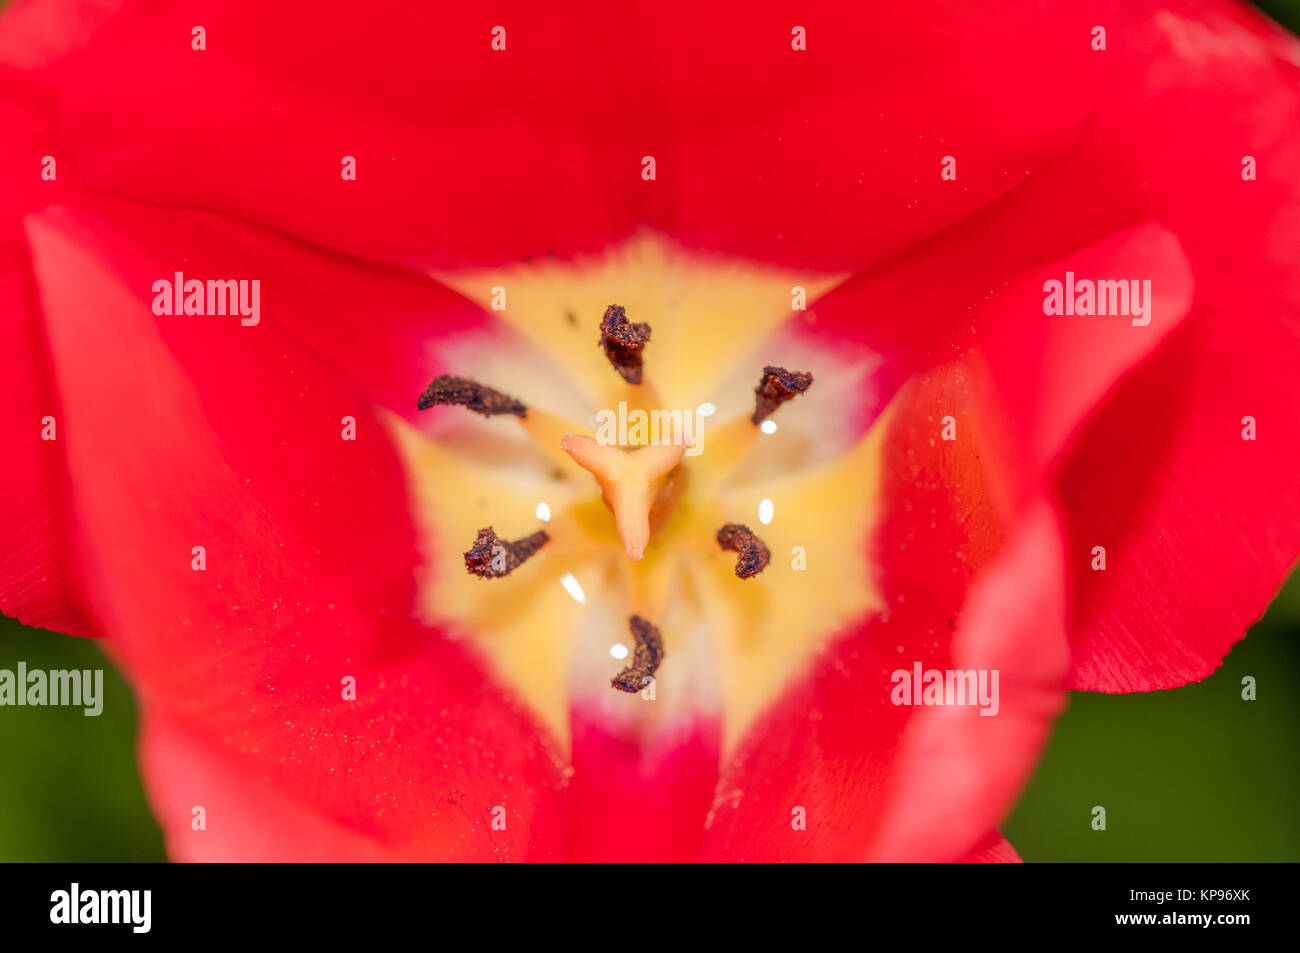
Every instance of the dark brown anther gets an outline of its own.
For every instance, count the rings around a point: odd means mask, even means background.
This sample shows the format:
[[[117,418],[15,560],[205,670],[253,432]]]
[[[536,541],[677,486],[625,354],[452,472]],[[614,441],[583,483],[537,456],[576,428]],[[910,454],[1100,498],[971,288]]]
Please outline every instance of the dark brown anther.
[[[611,363],[626,382],[636,385],[641,384],[643,379],[643,365],[642,350],[650,339],[651,329],[648,324],[630,322],[622,305],[609,305],[602,319],[600,344]]]
[[[466,569],[472,574],[485,578],[499,578],[507,576],[539,550],[549,539],[548,534],[543,530],[511,542],[501,540],[491,526],[480,530],[471,549],[464,554]]]
[[[756,398],[755,410],[750,420],[757,426],[775,411],[778,407],[807,390],[813,382],[813,374],[805,372],[791,372],[781,367],[768,365],[764,368],[763,375],[755,390]]]
[[[632,663],[611,679],[611,685],[618,690],[630,693],[638,693],[647,686],[652,680],[665,655],[661,635],[657,627],[638,615],[632,615],[629,620],[629,626],[636,643]]]
[[[741,579],[752,577],[762,571],[769,563],[771,554],[767,546],[745,524],[725,524],[717,533],[717,541],[722,549],[738,552],[738,556],[734,573]]]
[[[458,405],[485,416],[511,414],[522,418],[526,416],[527,407],[523,403],[500,392],[472,380],[450,375],[441,375],[433,380],[419,397],[417,404],[418,409],[423,410],[436,405]]]

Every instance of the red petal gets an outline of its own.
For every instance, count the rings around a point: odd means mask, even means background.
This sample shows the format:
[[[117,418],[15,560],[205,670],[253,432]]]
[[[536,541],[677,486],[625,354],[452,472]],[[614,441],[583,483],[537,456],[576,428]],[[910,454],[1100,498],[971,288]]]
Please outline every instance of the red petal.
[[[1300,143],[1293,131],[1300,126],[1300,44],[1244,6],[1210,6],[1192,14],[1162,9],[1125,26],[1125,56],[1117,80],[1133,91],[1119,115],[1100,116],[1087,147],[1096,152],[1125,149],[1127,180],[1143,183],[1152,216],[1179,238],[1197,287],[1191,312],[1160,353],[1122,386],[1069,463],[1062,482],[1063,507],[1069,522],[1068,564],[1072,575],[1072,687],[1116,691],[1167,689],[1206,676],[1264,609],[1300,553],[1300,490],[1294,478],[1300,455],[1292,436],[1300,427],[1300,407],[1292,380],[1300,355],[1300,294],[1293,250],[1300,235]],[[1106,548],[1107,570],[1092,571],[1092,547]],[[1244,155],[1258,162],[1258,180],[1242,180]],[[1258,440],[1241,439],[1246,415],[1258,421]]]
[[[895,776],[879,822],[883,833],[874,845],[873,856],[882,859],[940,860],[962,855],[991,825],[1002,821],[1037,759],[1053,721],[1065,703],[1061,688],[1069,657],[1062,626],[1063,598],[1060,533],[1057,518],[1050,508],[1041,504],[1029,512],[1003,556],[976,585],[965,608],[966,619],[953,648],[952,667],[1000,672],[1000,707],[995,716],[987,717],[978,709],[952,706],[924,708],[913,718],[892,769]]]
[[[361,837],[384,853],[428,857],[553,857],[563,852],[563,799],[556,761],[533,720],[495,686],[464,650],[410,621],[416,558],[403,470],[369,399],[271,321],[245,329],[236,318],[155,318],[150,312],[152,278],[171,275],[174,260],[142,249],[87,215],[53,209],[28,223],[64,420],[60,439],[75,490],[78,566],[85,596],[142,699],[150,766],[176,753],[209,777],[234,771],[229,782],[277,792],[276,804],[308,803],[340,832],[323,847],[311,822],[265,829],[221,815],[238,805],[225,785],[211,788],[210,835],[218,823],[266,840],[259,855],[288,859],[346,850]],[[191,831],[189,802],[204,792],[154,770],[160,819],[178,853],[191,858],[227,856],[220,838]],[[220,274],[194,239],[185,264],[196,274]],[[342,416],[356,417],[357,442],[340,440]],[[190,568],[195,545],[206,546],[207,571]],[[492,808],[505,807],[506,830],[493,829]],[[356,702],[342,699],[342,683],[356,679]],[[259,261],[245,261],[233,274],[256,274]],[[313,272],[323,280],[334,273],[320,263]],[[278,314],[295,307],[289,300],[274,303]]]
[[[170,278],[178,270],[190,277],[246,275],[260,279],[268,297],[263,301],[263,320],[278,327],[358,388],[368,399],[415,423],[417,417],[416,399],[432,378],[443,372],[474,373],[465,356],[467,342],[484,351],[483,339],[491,337],[493,350],[521,347],[512,331],[459,294],[430,279],[401,270],[287,241],[265,231],[209,215],[141,207],[133,203],[96,198],[85,201],[134,241],[174,251],[174,255],[157,274],[149,273],[147,288],[156,277]],[[200,276],[197,265],[186,262],[195,254],[201,254],[206,271]]]
[[[1031,494],[1042,466],[1072,448],[1058,493],[1068,526],[1073,687],[1118,691],[1173,687],[1209,674],[1264,607],[1300,553],[1300,493],[1290,476],[1299,461],[1294,442],[1279,438],[1300,426],[1300,406],[1286,381],[1300,357],[1300,295],[1289,250],[1300,230],[1300,145],[1289,131],[1300,125],[1300,100],[1295,89],[1300,46],[1244,7],[1209,5],[1192,14],[1128,4],[1110,34],[1122,30],[1126,42],[1109,50],[1112,94],[1098,103],[1087,133],[1061,159],[957,226],[860,275],[816,303],[800,323],[800,332],[829,340],[846,359],[884,355],[876,392],[866,400],[861,424],[869,423],[910,373],[976,347],[988,361],[1009,431],[1019,444],[1005,472]],[[1034,283],[1071,269],[1152,280],[1158,307],[1151,328],[1133,328],[1120,319],[1043,317]],[[1260,165],[1258,181],[1242,180],[1242,159],[1249,154]],[[1107,547],[1107,571],[1091,570],[1093,546]],[[1260,439],[1240,440],[1245,416],[1258,420]]]
[[[1087,21],[1046,6],[1023,16],[1017,28],[957,2],[919,15],[906,5],[875,9],[868,23],[855,4],[805,20],[782,6],[749,8],[746,14],[658,4],[583,13],[581,21],[531,3],[497,5],[491,23],[473,10],[409,3],[373,8],[364,19],[323,15],[317,5],[230,4],[206,12],[207,50],[189,49],[192,14],[154,10],[114,24],[112,34],[62,75],[61,126],[81,172],[97,188],[166,205],[207,209],[269,224],[314,241],[403,264],[442,268],[599,248],[645,224],[697,247],[825,269],[856,268],[881,259],[979,208],[1067,148],[1084,126],[1102,63],[1086,48]],[[940,180],[941,158],[959,155],[961,183]],[[796,18],[808,28],[808,52],[790,48]],[[507,27],[507,51],[490,50],[492,23]],[[341,158],[357,158],[357,180],[340,179]],[[642,180],[642,159],[656,158],[656,180]]]
[[[1011,459],[1004,462],[1004,472],[1021,483],[1020,492],[1039,492],[1041,478],[1122,379],[1158,348],[1186,316],[1193,296],[1192,276],[1176,238],[1149,221],[1013,277],[972,315],[972,343],[988,366],[996,397],[991,408],[1001,425],[990,435],[1002,438]],[[1150,285],[1150,295],[1143,305],[1146,314],[1094,317],[1044,314],[1046,282],[1066,283],[1068,274],[1094,281],[1107,276],[1141,275]]]
[[[44,181],[42,157],[51,151],[54,139],[46,111],[47,94],[34,79],[0,67],[0,125],[6,132],[0,147],[0,176],[7,184],[0,192],[0,337],[6,342],[0,357],[0,378],[6,382],[0,397],[0,467],[4,473],[5,491],[0,497],[0,610],[26,623],[84,636],[88,630],[75,605],[74,585],[69,566],[71,533],[60,438],[65,421],[50,377],[47,347],[21,223],[22,215],[42,202],[58,200],[68,192],[66,178]],[[23,32],[24,43],[11,49],[0,43],[0,61],[21,51],[35,57],[43,47],[31,33]],[[7,24],[33,7],[28,3],[7,11],[1,36],[11,38],[20,32]],[[46,38],[52,42],[59,32],[51,29]],[[46,420],[52,418],[52,433]]]
[[[7,382],[0,395],[0,469],[5,475],[5,492],[0,498],[0,610],[26,624],[85,636],[87,628],[76,607],[68,555],[72,532],[67,513],[66,480],[59,438],[67,436],[66,423],[48,373],[44,334],[23,255],[0,252],[8,259],[0,267],[0,334],[6,343],[0,359],[0,378]],[[42,439],[51,417],[54,440]]]
[[[692,861],[698,858],[707,813],[718,777],[720,727],[716,720],[698,719],[671,731],[655,731],[644,736],[622,728],[596,706],[578,705],[573,712],[570,847],[570,858],[581,861],[656,862]]]
[[[1015,849],[1006,839],[996,832],[992,832],[962,859],[967,862],[982,863],[1018,863],[1022,860]]]
[[[704,846],[705,857],[754,860],[831,858],[852,859],[952,859],[962,856],[1003,816],[1032,765],[1062,698],[1060,688],[1066,663],[1062,616],[1059,536],[1055,519],[1044,505],[1032,508],[1002,555],[1004,526],[992,502],[961,374],[950,369],[910,388],[889,425],[881,503],[882,523],[871,543],[888,611],[850,628],[805,677],[800,677],[749,733],[722,772]],[[1000,670],[1000,713],[981,717],[974,708],[914,708],[891,705],[892,673],[920,662],[925,669],[986,668]],[[956,415],[962,440],[938,441],[939,418],[948,413]],[[803,807],[808,829],[795,829],[791,814]]]
[[[27,70],[46,66],[85,46],[104,22],[119,12],[123,4],[114,0],[16,0],[6,5],[0,25],[0,64]]]
[[[377,841],[323,814],[317,805],[262,776],[238,753],[191,732],[170,713],[147,710],[141,711],[142,735],[140,741],[141,768],[155,816],[165,828],[169,858],[184,862],[285,862],[364,861],[394,859],[401,853],[387,850]]]

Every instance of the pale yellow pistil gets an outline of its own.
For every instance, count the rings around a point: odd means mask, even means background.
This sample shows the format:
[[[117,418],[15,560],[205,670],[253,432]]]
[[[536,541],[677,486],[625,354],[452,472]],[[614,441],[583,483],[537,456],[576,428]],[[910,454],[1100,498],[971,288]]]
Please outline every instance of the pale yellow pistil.
[[[602,492],[602,498],[614,515],[617,531],[629,557],[634,560],[642,559],[652,533],[652,516],[655,524],[662,523],[681,489],[685,475],[678,469],[687,447],[683,444],[660,444],[631,448],[602,444],[589,437],[570,433],[563,437],[559,445],[575,462],[595,476]]]

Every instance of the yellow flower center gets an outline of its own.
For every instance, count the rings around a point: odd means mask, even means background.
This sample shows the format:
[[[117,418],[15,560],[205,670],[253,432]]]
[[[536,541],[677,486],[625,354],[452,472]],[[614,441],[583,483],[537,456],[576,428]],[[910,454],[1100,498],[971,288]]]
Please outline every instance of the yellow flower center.
[[[842,409],[859,401],[867,372],[781,328],[788,321],[816,319],[790,311],[797,287],[812,301],[840,279],[688,254],[657,235],[643,235],[594,260],[535,262],[436,277],[495,312],[510,330],[486,339],[468,332],[447,360],[455,370],[519,399],[529,408],[525,417],[483,417],[436,409],[424,431],[391,416],[388,423],[406,459],[417,523],[425,530],[418,615],[474,646],[501,680],[533,710],[565,750],[573,704],[596,704],[613,717],[664,729],[695,713],[722,717],[724,746],[732,745],[759,712],[841,628],[880,608],[867,552],[876,509],[881,425],[859,438],[847,429]],[[626,383],[600,346],[600,318],[614,301],[652,328],[640,385]],[[550,541],[503,579],[468,575],[461,555],[489,524],[507,541],[545,530]],[[608,687],[633,647],[627,620],[634,614],[652,622],[662,634],[665,656],[651,693],[623,694]],[[811,371],[817,383],[760,427],[753,422],[756,383],[768,363]],[[737,554],[719,546],[718,530],[737,523],[750,527],[771,551],[770,565],[750,579],[736,577]],[[659,439],[634,423],[636,412],[691,423],[689,442]],[[616,424],[624,440],[601,439],[602,428]]]

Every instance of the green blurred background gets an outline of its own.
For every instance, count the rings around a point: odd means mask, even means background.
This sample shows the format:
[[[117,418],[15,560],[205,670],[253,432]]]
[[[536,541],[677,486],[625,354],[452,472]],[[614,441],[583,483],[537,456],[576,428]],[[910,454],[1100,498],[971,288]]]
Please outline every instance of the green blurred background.
[[[1133,695],[1073,694],[1040,766],[1003,831],[1027,861],[1165,861],[1300,860],[1300,585],[1299,572],[1292,577],[1266,615],[1234,649],[1220,670],[1203,682],[1175,690]],[[165,859],[161,834],[146,803],[135,760],[135,710],[129,690],[93,642],[26,628],[0,617],[0,669],[15,669],[20,659],[31,669],[104,668],[105,700],[102,716],[90,718],[74,707],[0,708],[0,861],[144,861]],[[1264,0],[1257,5],[1293,30],[1300,33],[1300,0]],[[1241,679],[1248,674],[1257,679],[1257,701],[1241,700]],[[1093,806],[1106,807],[1107,830],[1091,829]]]

